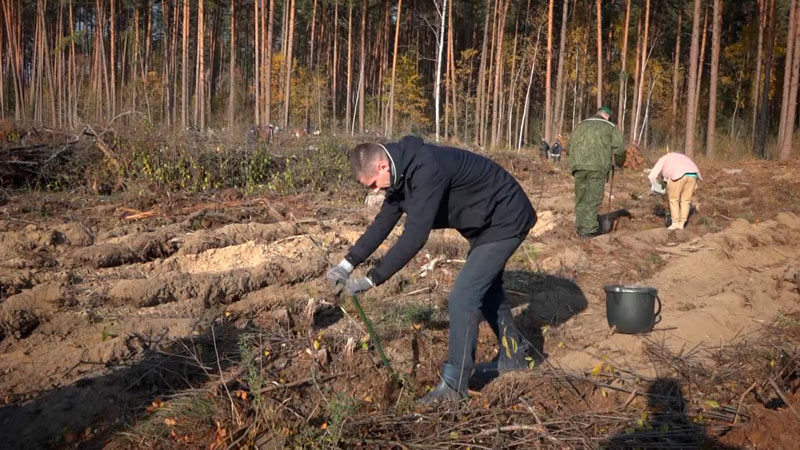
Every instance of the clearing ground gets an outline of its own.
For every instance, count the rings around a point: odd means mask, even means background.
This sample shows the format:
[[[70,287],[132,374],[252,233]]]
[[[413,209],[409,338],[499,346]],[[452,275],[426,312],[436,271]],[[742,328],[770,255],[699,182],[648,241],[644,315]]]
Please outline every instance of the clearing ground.
[[[505,153],[495,158],[519,178],[539,215],[539,223],[508,265],[505,282],[518,322],[538,351],[531,371],[506,375],[474,390],[468,404],[451,410],[420,410],[413,402],[435,383],[447,344],[447,294],[469,247],[456,233],[436,230],[423,251],[397,276],[361,299],[403,384],[394,383],[381,367],[354,307],[327,289],[324,273],[354,243],[377,210],[362,206],[361,190],[238,198],[120,193],[104,196],[87,193],[9,192],[0,198],[0,437],[3,448],[229,448],[239,446],[262,448],[529,448],[537,446],[561,448],[793,448],[800,436],[800,220],[798,164],[778,165],[772,162],[700,163],[704,178],[695,200],[699,210],[685,230],[668,231],[657,214],[663,199],[649,194],[645,171],[628,169],[615,175],[612,206],[631,211],[614,233],[583,242],[574,237],[572,180],[564,166]],[[606,322],[604,284],[632,284],[656,287],[663,304],[662,319],[650,334],[638,336],[613,333]],[[478,360],[492,359],[495,343],[487,326],[481,326]]]

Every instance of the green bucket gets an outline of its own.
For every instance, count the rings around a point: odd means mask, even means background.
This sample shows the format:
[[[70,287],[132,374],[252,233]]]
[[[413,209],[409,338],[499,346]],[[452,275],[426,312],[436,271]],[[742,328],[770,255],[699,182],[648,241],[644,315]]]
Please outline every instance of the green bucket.
[[[606,297],[606,308],[608,324],[618,332],[630,334],[646,333],[652,331],[654,325],[660,321],[661,302],[656,289],[649,287],[636,287],[617,285],[604,286]],[[656,301],[659,306],[655,311]]]

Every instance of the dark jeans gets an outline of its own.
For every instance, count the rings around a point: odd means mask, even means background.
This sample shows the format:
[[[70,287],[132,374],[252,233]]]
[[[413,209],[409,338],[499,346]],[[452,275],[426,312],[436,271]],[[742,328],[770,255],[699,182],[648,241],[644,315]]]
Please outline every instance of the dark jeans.
[[[487,320],[496,336],[500,336],[507,329],[516,331],[513,325],[513,319],[503,287],[503,274],[505,264],[524,239],[524,236],[512,238],[480,245],[471,250],[464,266],[456,278],[449,300],[449,316],[450,322],[448,363],[464,370],[473,368],[477,342],[478,324],[483,317]]]

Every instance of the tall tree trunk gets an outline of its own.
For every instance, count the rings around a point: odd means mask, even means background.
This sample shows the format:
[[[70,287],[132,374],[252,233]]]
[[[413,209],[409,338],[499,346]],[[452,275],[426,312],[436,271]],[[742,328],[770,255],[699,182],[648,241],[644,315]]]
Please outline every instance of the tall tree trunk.
[[[197,109],[199,112],[199,119],[197,125],[203,133],[205,130],[205,88],[206,84],[205,77],[205,34],[204,11],[204,0],[198,0],[197,35],[196,44],[198,48],[198,55],[197,68],[198,76],[196,94]]]
[[[712,53],[709,94],[709,105],[707,134],[706,151],[706,156],[710,159],[714,159],[714,143],[716,127],[716,118],[717,88],[719,65],[721,33],[722,9],[722,0],[714,0],[714,7]]]
[[[2,4],[3,10],[3,15],[8,42],[9,52],[9,66],[11,67],[14,92],[14,114],[15,120],[20,121],[26,116],[25,107],[26,101],[23,88],[22,67],[22,50],[20,44],[20,40],[21,28],[19,24],[19,18],[20,12],[16,10],[11,0],[4,0]]]
[[[182,38],[182,53],[181,82],[181,127],[185,130],[188,126],[188,99],[189,95],[188,82],[188,51],[189,29],[189,0],[183,0]]]
[[[621,63],[618,98],[617,117],[617,123],[620,133],[624,133],[624,117],[626,104],[625,99],[625,94],[627,87],[627,83],[628,75],[626,71],[628,45],[629,27],[630,22],[631,0],[626,0],[626,12],[623,33],[623,44],[620,63]]]
[[[267,22],[266,43],[263,47],[265,51],[263,56],[264,62],[264,84],[263,88],[264,94],[264,100],[262,122],[264,126],[270,127],[272,107],[272,82],[273,60],[273,47],[275,0],[269,0],[268,7]]]
[[[793,55],[795,50],[794,47],[796,0],[790,0],[789,16],[787,28],[787,39],[784,69],[784,75],[781,104],[779,128],[777,142],[782,145],[786,124],[787,115],[792,74]]]
[[[649,54],[648,49],[649,26],[650,8],[650,0],[646,0],[646,4],[644,24],[644,33],[641,51],[640,74],[640,81],[638,84],[638,91],[636,95],[635,116],[633,131],[633,136],[638,136],[639,126],[639,121],[643,97],[644,88],[646,80],[646,72]],[[633,142],[638,144],[634,138]]]
[[[487,146],[491,145],[488,129],[490,118],[489,114],[492,96],[489,93],[493,93],[494,77],[494,68],[496,57],[495,53],[497,46],[496,38],[497,36],[497,28],[499,21],[499,9],[501,0],[496,0],[493,2],[492,15],[492,28],[490,34],[489,49],[487,54],[488,62],[488,66],[486,72],[486,84],[483,105],[483,109],[481,112],[481,141],[482,145]]]
[[[440,26],[438,34],[437,51],[437,60],[435,77],[434,90],[435,124],[435,138],[438,143],[440,139],[440,98],[441,74],[444,46],[447,5],[447,0],[443,0],[442,7],[437,9],[439,12],[441,17]]]
[[[501,125],[500,110],[501,112],[500,102],[503,89],[503,71],[504,67],[503,50],[504,33],[506,18],[510,0],[499,0],[502,2],[498,17],[495,58],[496,56],[493,106],[492,119],[492,129],[491,133],[490,146],[495,146],[498,142],[498,137]]]
[[[545,87],[545,113],[544,136],[544,140],[549,143],[551,142],[552,109],[551,96],[552,55],[553,27],[553,18],[554,0],[549,0],[548,5],[548,24],[547,47],[546,72]]]
[[[293,69],[293,42],[295,15],[295,0],[290,0],[289,9],[289,16],[287,44],[286,50],[285,71],[284,101],[283,106],[283,124],[284,128],[288,128],[290,124],[290,109],[291,81]]]
[[[368,9],[368,0],[363,0],[362,5],[361,32],[361,41],[360,64],[359,76],[358,103],[359,127],[359,133],[364,133],[364,108],[365,86],[365,75],[366,53],[366,24]]]
[[[700,96],[702,84],[702,79],[705,57],[706,42],[708,27],[708,9],[706,8],[704,12],[703,29],[700,47],[700,54],[698,64],[697,84],[694,91],[695,97],[694,102],[696,113],[700,110]],[[698,115],[696,120],[700,120]]]
[[[641,74],[642,72],[641,61],[643,32],[642,32],[643,18],[640,11],[637,21],[637,37],[635,58],[634,79],[633,97],[630,120],[630,134],[629,141],[634,142],[636,138],[635,127],[636,129],[636,123],[635,104],[636,94],[639,90],[639,86],[643,81]]]
[[[75,39],[70,39],[69,62],[68,66],[67,79],[68,87],[67,91],[68,105],[68,123],[70,127],[75,127],[77,120],[77,103],[76,64]],[[73,0],[69,1],[68,9],[70,36],[74,36],[75,32],[74,29]]]
[[[679,5],[678,14],[678,22],[676,36],[676,43],[673,61],[673,86],[672,97],[671,120],[671,136],[675,136],[678,122],[678,105],[679,89],[681,81],[679,77],[680,73],[680,47],[682,35],[681,36],[683,8],[682,5]]]
[[[511,56],[512,56],[511,63],[509,94],[503,99],[507,98],[507,112],[505,120],[506,124],[506,147],[510,149],[513,145],[514,113],[514,108],[517,104],[516,93],[516,89],[518,82],[518,78],[522,71],[522,65],[521,63],[518,71],[516,67],[517,57],[517,50],[520,18],[522,11],[518,10],[516,15],[514,35]]]
[[[596,9],[597,43],[597,108],[600,108],[603,104],[603,76],[602,53],[602,7],[601,0],[596,0]]]
[[[309,71],[313,73],[314,63],[314,56],[315,36],[316,26],[317,4],[317,0],[313,0],[313,6],[311,22],[311,35],[310,40],[309,61],[308,65]]]
[[[402,0],[398,0],[397,12],[393,50],[392,75],[390,87],[389,104],[389,116],[387,124],[386,136],[391,138],[393,134],[394,106],[394,97],[396,77],[396,72],[397,56],[399,40],[399,35],[401,20]]]
[[[6,62],[7,58],[4,58],[5,52],[4,54],[3,41],[4,43],[3,35],[4,33],[0,32],[0,120],[5,120],[5,98],[4,94],[5,88],[5,82],[4,73],[6,69]]]
[[[388,60],[390,48],[389,44],[391,29],[390,25],[391,19],[391,0],[384,0],[383,6],[384,10],[384,14],[382,31],[379,36],[379,43],[376,43],[379,56],[379,65],[377,85],[376,105],[378,113],[378,117],[375,125],[377,129],[379,125],[384,131],[386,128],[386,121],[388,117],[388,104],[386,96],[386,84],[385,80],[388,70]]]
[[[236,54],[235,21],[235,6],[236,0],[231,0],[230,9],[230,40],[229,83],[228,116],[228,125],[229,131],[232,131],[234,126],[235,100],[235,67],[236,62],[235,58]]]
[[[152,33],[152,22],[153,0],[148,0],[146,4],[147,8],[147,23],[145,57],[143,68],[145,75],[149,72],[149,65],[151,49]]]
[[[569,4],[569,0],[563,0],[562,19],[560,34],[559,57],[556,80],[556,93],[555,100],[556,112],[554,113],[556,125],[553,127],[556,135],[561,134],[561,126],[563,114],[562,97],[565,96],[564,79],[563,75],[564,71],[564,64],[567,57],[566,50],[566,33],[568,17]]]
[[[262,65],[260,60],[261,56],[261,38],[260,40],[261,33],[260,28],[261,15],[259,14],[260,0],[254,0],[253,3],[254,9],[253,13],[254,41],[253,45],[254,61],[254,70],[255,74],[254,79],[254,125],[261,126],[261,93],[262,89],[260,85],[262,77],[261,75]]]
[[[458,108],[457,87],[457,83],[455,65],[455,48],[453,27],[454,19],[454,14],[453,7],[454,1],[449,2],[448,33],[448,64],[450,75],[451,91],[453,118],[453,136],[458,137]]]
[[[763,88],[761,94],[759,121],[757,129],[757,136],[755,148],[755,153],[762,158],[766,158],[766,143],[769,113],[769,96],[771,80],[771,75],[773,63],[773,55],[775,36],[775,0],[770,0],[767,12],[767,20],[769,24],[767,31],[765,63],[763,81]]]
[[[347,50],[346,93],[345,129],[349,131],[351,128],[351,107],[352,101],[351,97],[352,81],[352,20],[353,0],[348,0],[348,39]]]
[[[259,51],[260,64],[255,66],[254,72],[258,79],[260,89],[259,93],[260,113],[259,111],[260,120],[255,122],[263,131],[268,123],[266,119],[267,110],[271,107],[264,102],[268,92],[271,91],[271,85],[265,83],[267,63],[266,59],[267,45],[267,23],[268,19],[267,4],[267,0],[262,0],[260,4],[258,17],[253,18],[259,21],[259,32],[254,40],[254,51]]]
[[[759,96],[761,84],[761,75],[763,71],[763,40],[766,27],[766,21],[767,15],[766,11],[769,0],[758,0],[759,20],[759,30],[756,53],[757,52],[755,69],[755,75],[753,81],[751,97],[752,110],[751,123],[751,135],[753,144],[755,147],[756,139],[756,130],[759,107]]]
[[[697,85],[700,24],[701,0],[694,0],[692,35],[689,60],[690,60],[687,102],[685,137],[684,151],[686,155],[693,159],[694,153],[696,122],[696,114],[697,108],[694,102],[695,98],[695,90]]]
[[[787,105],[788,109],[786,116],[786,122],[782,139],[780,143],[780,150],[779,157],[781,161],[785,161],[789,159],[792,152],[794,137],[794,129],[797,118],[798,88],[800,84],[800,0],[796,0],[794,21],[794,30],[793,61],[791,69],[791,75],[789,101]]]
[[[338,91],[337,87],[338,63],[338,34],[339,4],[338,0],[334,0],[334,6],[335,10],[333,28],[333,44],[332,67],[332,77],[331,94],[332,112],[331,129],[335,132],[337,128],[337,95]],[[399,5],[398,7],[398,27],[399,25]]]
[[[487,53],[488,49],[489,27],[490,10],[491,0],[486,0],[486,8],[484,21],[482,45],[480,56],[481,58],[479,66],[479,70],[477,83],[478,85],[476,97],[475,122],[475,128],[474,145],[481,145],[482,114],[486,94],[485,88],[486,74],[486,63],[488,58]]]
[[[111,94],[108,114],[111,119],[116,115],[116,91],[117,87],[116,80],[116,63],[117,65],[116,50],[116,0],[110,0],[110,57],[109,61],[110,65],[110,94]]]
[[[518,152],[522,147],[525,124],[527,123],[527,117],[529,109],[529,104],[530,92],[536,67],[539,45],[539,39],[541,28],[541,24],[537,30],[536,42],[534,48],[534,52],[531,64],[531,69],[529,77],[528,84],[526,91],[525,100],[518,141],[517,145]]]

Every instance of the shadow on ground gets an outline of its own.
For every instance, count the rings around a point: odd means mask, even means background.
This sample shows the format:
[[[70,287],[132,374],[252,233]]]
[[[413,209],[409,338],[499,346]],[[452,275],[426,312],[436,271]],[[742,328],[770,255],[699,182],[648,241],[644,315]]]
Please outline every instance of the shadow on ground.
[[[613,436],[600,444],[600,448],[607,449],[662,449],[666,448],[685,449],[706,449],[739,450],[739,447],[725,445],[709,434],[703,424],[694,422],[689,416],[686,402],[682,394],[680,381],[673,378],[658,378],[649,385],[646,393],[648,405],[645,417],[635,428]]]
[[[521,313],[515,315],[515,324],[531,345],[530,356],[536,367],[547,359],[547,355],[544,351],[544,336],[541,327],[548,326],[555,327],[563,324],[571,318],[587,308],[588,302],[581,288],[570,279],[551,275],[541,272],[532,272],[515,270],[504,272],[504,285],[510,307],[515,310],[522,309]],[[478,390],[494,378],[481,379],[474,377],[469,387]]]
[[[0,447],[7,449],[33,449],[70,447],[87,448],[103,448],[114,433],[130,425],[136,417],[145,414],[145,408],[155,400],[219,379],[219,373],[238,361],[237,341],[242,331],[226,324],[215,326],[216,346],[211,331],[205,335],[164,344],[149,341],[140,360],[130,365],[122,363],[109,367],[107,374],[81,379],[70,385],[43,392],[35,392],[13,399],[11,403],[0,407]],[[213,422],[209,424],[212,436],[214,427]]]

